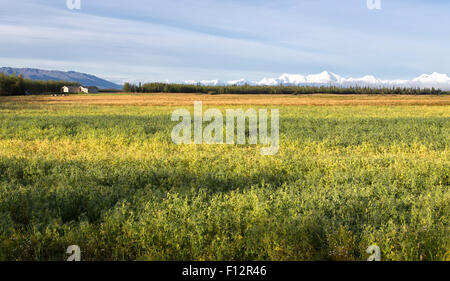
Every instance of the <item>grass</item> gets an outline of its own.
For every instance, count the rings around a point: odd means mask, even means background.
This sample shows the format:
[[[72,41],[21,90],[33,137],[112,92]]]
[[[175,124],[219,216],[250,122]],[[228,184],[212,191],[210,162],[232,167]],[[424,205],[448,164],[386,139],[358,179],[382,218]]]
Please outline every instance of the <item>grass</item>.
[[[450,104],[447,96],[388,96],[239,96],[240,101],[231,95],[119,95],[52,97],[0,97],[0,260],[65,260],[65,248],[73,244],[80,245],[82,260],[366,260],[366,247],[376,243],[381,249],[383,260],[450,260],[449,218],[450,132]],[[280,108],[280,152],[274,156],[261,156],[256,145],[174,145],[169,136],[175,123],[170,121],[171,111],[181,107],[192,109],[193,100],[204,100],[204,107],[233,108]]]
[[[229,94],[218,95],[200,94],[163,94],[159,93],[149,94],[140,94],[116,93],[114,94],[91,94],[71,95],[64,97],[38,96],[23,96],[1,97],[2,102],[26,104],[36,104],[41,105],[45,104],[86,105],[116,105],[167,106],[192,105],[194,101],[202,100],[204,104],[215,105],[450,105],[450,95],[432,96],[396,95],[334,95],[330,94],[300,95],[267,95],[263,94],[259,95]]]

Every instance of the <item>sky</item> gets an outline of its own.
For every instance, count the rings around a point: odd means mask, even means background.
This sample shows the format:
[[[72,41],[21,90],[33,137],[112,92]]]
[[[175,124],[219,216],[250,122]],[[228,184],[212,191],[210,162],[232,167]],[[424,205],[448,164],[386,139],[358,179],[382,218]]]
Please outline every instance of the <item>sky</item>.
[[[325,70],[347,77],[359,77],[370,74],[382,79],[410,79],[425,73],[450,73],[450,0],[380,0],[381,9],[369,9],[365,0],[172,0],[156,1],[80,0],[81,9],[69,9],[65,0],[0,0],[0,66],[27,67],[67,71],[71,70],[89,73],[119,83],[126,81],[134,82],[198,80],[220,79],[225,81],[240,79],[259,80],[265,77],[277,77],[284,73],[299,74],[319,73]]]

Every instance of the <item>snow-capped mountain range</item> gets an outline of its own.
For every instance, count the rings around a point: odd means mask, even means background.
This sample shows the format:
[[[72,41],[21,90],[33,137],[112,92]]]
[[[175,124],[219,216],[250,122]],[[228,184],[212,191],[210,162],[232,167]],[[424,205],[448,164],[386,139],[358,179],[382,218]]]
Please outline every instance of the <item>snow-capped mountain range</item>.
[[[251,81],[244,79],[226,81],[214,80],[204,80],[198,81],[190,80],[182,81],[183,84],[190,84],[213,85],[264,85],[273,86],[277,85],[292,86],[302,86],[306,85],[319,86],[325,85],[348,87],[352,86],[371,87],[377,88],[386,87],[417,88],[431,88],[433,87],[437,89],[450,90],[450,77],[446,74],[442,74],[435,72],[431,74],[424,74],[411,80],[385,80],[379,79],[371,75],[367,75],[359,78],[346,78],[331,72],[325,71],[318,74],[305,75],[295,74],[284,74],[277,78],[265,78],[259,81]]]

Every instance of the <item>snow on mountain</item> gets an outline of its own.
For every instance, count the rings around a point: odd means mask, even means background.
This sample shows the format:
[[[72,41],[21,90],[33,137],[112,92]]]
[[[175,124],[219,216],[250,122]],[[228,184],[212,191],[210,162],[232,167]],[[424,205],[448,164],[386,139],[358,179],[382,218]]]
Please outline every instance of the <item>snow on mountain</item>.
[[[328,72],[329,71],[324,71],[324,72],[317,74],[313,74],[306,76],[307,82],[312,84],[316,83],[317,84],[339,83],[338,78],[338,76]]]
[[[361,83],[374,84],[378,84],[382,83],[381,80],[378,79],[372,75],[367,75],[362,77],[354,79],[352,78],[345,79],[344,82],[348,82]]]
[[[284,73],[286,74],[281,75],[277,80],[279,84],[284,85],[294,85],[299,84],[306,83],[306,78],[302,75],[294,74],[290,74]]]
[[[435,72],[430,75],[426,74],[422,74],[422,75],[412,80],[414,82],[422,83],[437,84],[446,84],[450,83],[450,79],[446,74],[442,74]]]
[[[450,78],[447,74],[443,74],[435,72],[431,74],[423,74],[410,80],[385,80],[379,79],[372,75],[368,75],[357,78],[346,78],[331,72],[325,71],[320,73],[307,75],[285,73],[276,78],[264,78],[259,81],[251,81],[244,78],[224,82],[220,80],[203,80],[199,81],[193,80],[189,80],[174,82],[177,83],[195,85],[197,84],[213,86],[226,85],[246,85],[275,86],[279,85],[288,86],[304,86],[308,85],[315,86],[336,86],[349,87],[353,86],[366,87],[390,87],[413,88],[433,88],[445,90],[450,90]],[[0,72],[9,75],[14,73],[23,75],[24,77],[37,80],[61,80],[78,82],[84,85],[95,86],[102,88],[116,88],[120,90],[121,86],[92,75],[71,71],[67,72],[42,70],[41,69],[0,67]],[[168,79],[165,83],[170,83]]]
[[[186,80],[182,82],[181,83],[181,84],[192,85],[194,85],[198,83],[197,81],[193,80]]]
[[[435,88],[445,90],[450,90],[450,77],[446,74],[435,73],[429,74],[424,74],[411,80],[381,80],[372,75],[368,75],[357,78],[346,78],[331,72],[324,71],[318,74],[303,75],[297,74],[283,74],[277,78],[264,78],[259,81],[250,81],[246,79],[232,80],[225,82],[218,80],[203,80],[199,82],[202,85],[246,85],[274,86],[278,85],[291,86],[302,86],[306,85],[319,86],[340,86],[347,87],[351,86],[370,87],[391,87],[414,88]],[[194,84],[199,83],[192,80],[185,81],[186,84]]]
[[[275,78],[263,78],[261,81],[257,82],[255,82],[256,84],[261,86],[264,85],[271,86],[280,85],[279,81]]]
[[[219,80],[203,80],[199,81],[193,80],[186,80],[182,81],[176,81],[172,83],[191,85],[195,85],[198,84],[206,86],[217,86],[226,85],[230,85],[233,84],[228,82],[226,83],[225,83]],[[169,83],[171,82],[166,82]]]
[[[219,80],[201,80],[200,83],[201,85],[212,86],[226,85],[227,84]]]
[[[235,80],[231,80],[226,83],[228,85],[233,85],[242,86],[247,84],[248,85],[254,85],[254,83],[250,81],[247,80],[247,79],[241,78],[243,79]]]

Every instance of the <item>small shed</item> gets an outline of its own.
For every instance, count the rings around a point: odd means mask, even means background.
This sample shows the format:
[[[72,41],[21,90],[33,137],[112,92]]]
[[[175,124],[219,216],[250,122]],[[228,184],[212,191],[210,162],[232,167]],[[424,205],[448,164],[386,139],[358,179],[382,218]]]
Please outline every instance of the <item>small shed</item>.
[[[80,91],[80,87],[74,86],[64,86],[61,88],[61,92],[64,93],[79,93]]]
[[[81,93],[98,93],[99,91],[97,87],[93,86],[80,86],[79,89]]]

